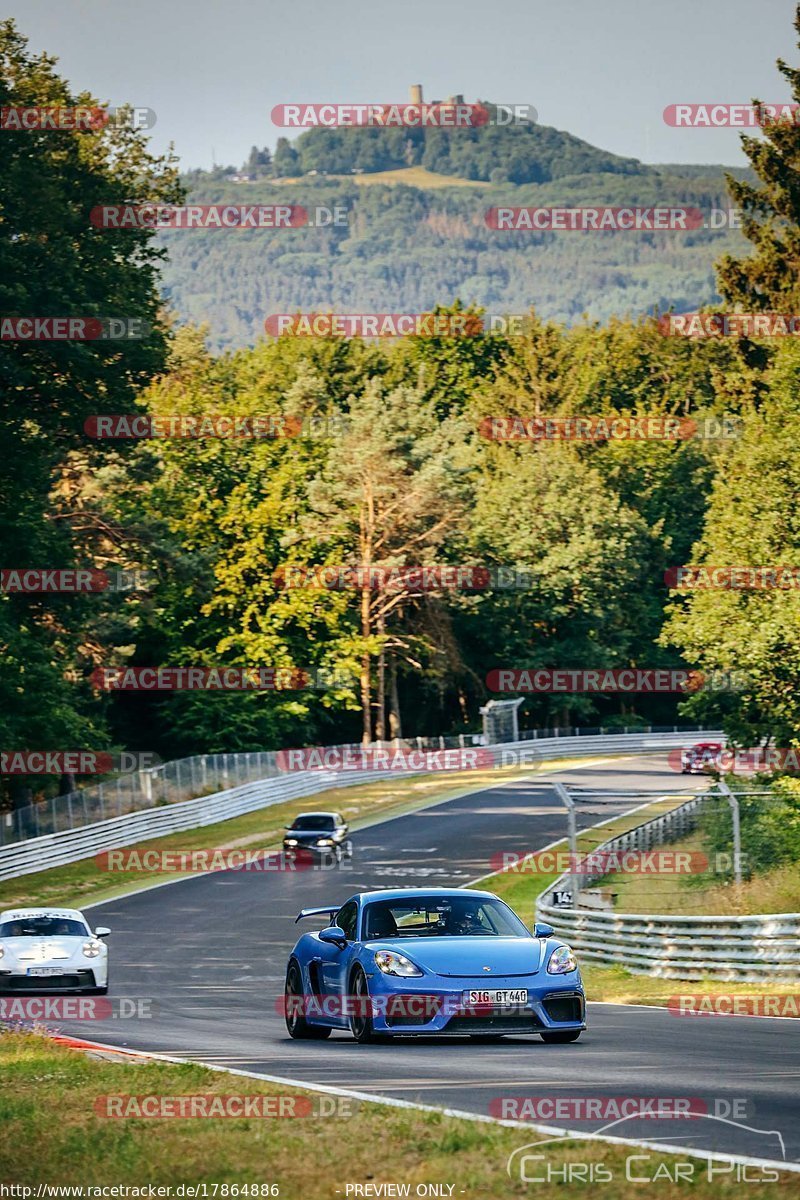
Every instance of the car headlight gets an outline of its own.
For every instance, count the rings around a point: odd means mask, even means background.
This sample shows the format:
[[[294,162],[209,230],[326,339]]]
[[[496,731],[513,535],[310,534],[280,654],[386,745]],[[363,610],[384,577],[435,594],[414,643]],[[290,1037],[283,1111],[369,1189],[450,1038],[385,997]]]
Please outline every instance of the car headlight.
[[[91,958],[97,957],[101,952],[102,946],[102,942],[95,940],[84,942],[82,949],[84,956]]]
[[[573,952],[569,946],[564,945],[557,948],[552,954],[548,963],[547,972],[553,974],[559,974],[573,972],[577,967],[577,961]]]
[[[285,838],[283,843],[287,846],[297,846],[297,839],[291,838]]]
[[[316,846],[333,846],[333,840],[329,838],[322,838],[316,840]]]
[[[4,955],[5,951],[3,946],[1,944],[0,946],[0,957],[1,959]]]
[[[423,972],[404,955],[386,950],[380,950],[375,953],[375,962],[379,969],[385,974],[404,977],[421,976]]]

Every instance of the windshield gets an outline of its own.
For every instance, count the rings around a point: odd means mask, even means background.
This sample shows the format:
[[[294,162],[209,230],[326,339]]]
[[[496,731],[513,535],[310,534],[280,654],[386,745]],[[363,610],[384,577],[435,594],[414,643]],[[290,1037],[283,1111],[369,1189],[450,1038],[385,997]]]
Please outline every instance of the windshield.
[[[505,904],[495,898],[453,897],[438,897],[433,896],[372,902],[365,907],[363,939],[445,936],[478,936],[531,937],[530,933],[519,919]]]
[[[335,827],[333,816],[316,814],[306,814],[295,819],[291,827],[294,831],[332,831]]]
[[[27,937],[31,936],[42,937],[87,936],[88,931],[85,925],[80,921],[63,918],[42,916],[38,917],[23,917],[0,924],[0,938]]]

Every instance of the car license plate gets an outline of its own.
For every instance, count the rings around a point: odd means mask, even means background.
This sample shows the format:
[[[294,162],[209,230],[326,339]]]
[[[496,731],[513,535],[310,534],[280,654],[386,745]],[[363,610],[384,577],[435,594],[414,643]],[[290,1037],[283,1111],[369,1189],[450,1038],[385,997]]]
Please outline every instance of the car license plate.
[[[468,1004],[475,1005],[509,1006],[513,1005],[528,1004],[528,990],[524,989],[485,990],[473,990],[468,992]]]
[[[27,975],[40,977],[47,976],[61,976],[64,974],[63,969],[54,967],[31,967],[27,969]]]

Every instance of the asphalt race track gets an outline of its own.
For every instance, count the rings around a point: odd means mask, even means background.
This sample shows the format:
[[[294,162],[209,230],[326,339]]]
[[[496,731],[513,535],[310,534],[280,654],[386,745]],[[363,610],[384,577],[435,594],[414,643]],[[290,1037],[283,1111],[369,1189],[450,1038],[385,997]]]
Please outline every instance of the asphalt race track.
[[[195,877],[93,907],[93,921],[111,926],[111,996],[152,998],[152,1019],[71,1023],[63,1032],[115,1045],[155,1051],[251,1071],[484,1114],[499,1097],[690,1097],[695,1112],[704,1104],[708,1119],[630,1119],[607,1130],[609,1134],[780,1161],[800,1161],[800,1021],[743,1017],[677,1017],[665,1009],[590,1004],[587,1031],[575,1045],[546,1045],[533,1035],[484,1044],[460,1039],[408,1039],[383,1045],[358,1046],[343,1032],[322,1043],[290,1041],[279,1010],[287,954],[299,932],[293,921],[300,907],[344,901],[352,892],[377,887],[462,885],[488,873],[497,851],[538,849],[565,835],[565,814],[546,781],[536,776],[500,786],[367,827],[355,834],[353,862],[338,870],[285,873],[228,872]],[[698,781],[669,771],[665,754],[652,754],[548,775],[580,786],[658,791],[697,788]],[[585,828],[642,800],[582,805],[578,825]],[[596,1132],[609,1121],[540,1120],[543,1124]],[[698,991],[696,985],[675,984],[675,991]],[[519,914],[530,923],[532,911]]]

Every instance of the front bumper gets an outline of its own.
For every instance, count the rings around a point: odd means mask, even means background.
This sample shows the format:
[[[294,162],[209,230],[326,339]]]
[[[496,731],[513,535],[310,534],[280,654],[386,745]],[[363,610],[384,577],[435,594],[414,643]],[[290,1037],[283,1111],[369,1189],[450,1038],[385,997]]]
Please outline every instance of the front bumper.
[[[106,983],[105,971],[96,973],[94,969],[66,965],[63,969],[64,974],[56,976],[28,976],[25,969],[0,969],[0,994],[50,993],[55,994],[70,992],[92,991]]]
[[[562,976],[496,977],[491,980],[490,991],[527,989],[527,1002],[508,1006],[470,1005],[468,999],[469,991],[488,989],[486,978],[451,978],[426,976],[392,981],[393,986],[386,987],[387,976],[372,975],[369,980],[373,1027],[376,1033],[399,1034],[516,1034],[585,1029],[585,998],[578,971]]]
[[[309,844],[288,845],[283,843],[283,853],[288,858],[301,859],[305,858],[316,859],[331,857],[335,857],[343,852],[342,844],[336,844],[325,846],[320,846]]]

